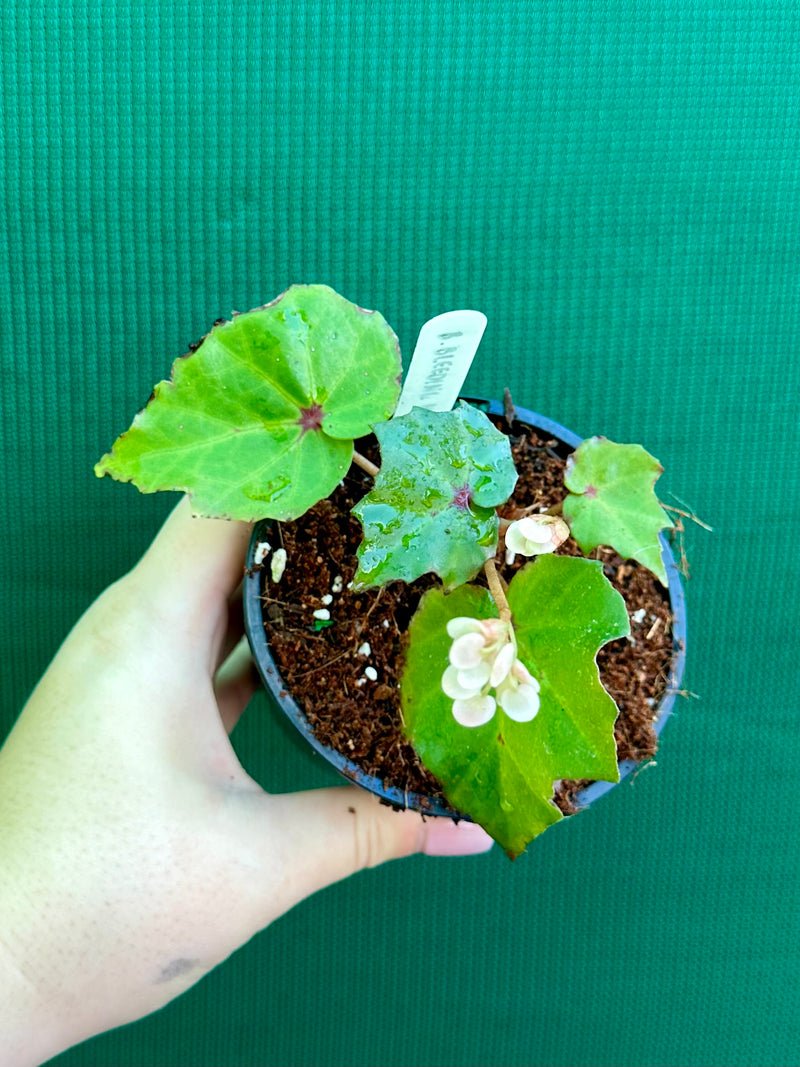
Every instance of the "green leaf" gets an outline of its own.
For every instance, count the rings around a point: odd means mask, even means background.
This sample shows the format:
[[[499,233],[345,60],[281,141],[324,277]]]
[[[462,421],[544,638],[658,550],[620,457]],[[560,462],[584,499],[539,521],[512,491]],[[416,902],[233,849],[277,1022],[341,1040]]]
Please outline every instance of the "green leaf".
[[[423,763],[441,780],[449,803],[485,828],[512,857],[520,853],[532,839],[563,816],[551,801],[556,780],[563,778],[619,779],[613,726],[619,709],[601,685],[594,657],[604,643],[630,632],[625,602],[603,575],[601,563],[578,558],[547,555],[524,567],[509,584],[508,597],[514,618],[520,659],[540,683],[540,711],[530,723],[513,722],[499,707],[490,722],[474,729],[460,726],[452,716],[452,702],[441,690],[440,679],[448,664],[450,641],[445,629],[449,619],[463,615],[481,619],[498,615],[488,591],[467,585],[446,596],[438,588],[425,594],[410,627],[410,641],[401,689],[406,732]]]
[[[296,285],[269,304],[213,328],[194,353],[175,361],[171,381],[158,384],[149,403],[96,466],[95,473],[134,482],[141,491],[182,490],[190,495],[194,514],[252,520],[267,517],[285,520],[295,518],[332,491],[350,467],[354,439],[371,431],[372,424],[391,415],[399,394],[400,356],[396,337],[379,313],[364,311],[323,285]]]
[[[364,539],[358,550],[359,567],[354,580],[356,586],[378,585],[398,578],[410,582],[429,570],[439,574],[448,587],[468,581],[496,551],[499,521],[494,507],[508,499],[517,479],[507,436],[499,432],[482,412],[462,402],[454,411],[434,412],[419,408],[374,428],[381,447],[381,467],[372,490],[352,509],[364,526]]]
[[[640,446],[617,444],[600,436],[584,440],[568,460],[564,483],[571,492],[564,501],[563,512],[573,536],[585,554],[602,544],[610,546],[624,558],[633,558],[652,571],[666,587],[667,577],[658,536],[660,531],[673,525],[669,517],[659,504],[653,487],[663,470],[658,461]]]

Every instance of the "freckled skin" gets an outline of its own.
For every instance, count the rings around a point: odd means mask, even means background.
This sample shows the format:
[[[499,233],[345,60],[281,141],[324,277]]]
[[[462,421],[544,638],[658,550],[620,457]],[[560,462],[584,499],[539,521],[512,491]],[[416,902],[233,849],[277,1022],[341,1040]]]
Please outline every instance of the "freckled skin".
[[[156,980],[158,983],[171,981],[186,974],[191,971],[198,965],[199,961],[183,958],[176,958],[166,965],[162,970],[161,974]]]

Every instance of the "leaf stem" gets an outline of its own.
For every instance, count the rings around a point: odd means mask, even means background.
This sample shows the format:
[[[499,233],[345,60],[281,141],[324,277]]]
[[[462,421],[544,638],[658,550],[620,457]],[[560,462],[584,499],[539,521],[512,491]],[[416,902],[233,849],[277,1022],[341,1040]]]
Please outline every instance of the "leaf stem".
[[[372,477],[375,478],[379,472],[379,467],[372,463],[371,461],[354,449],[352,458],[354,463],[362,469]]]
[[[511,622],[512,615],[500,577],[497,571],[494,558],[485,561],[484,568],[490,593],[498,609],[499,616],[502,621]]]

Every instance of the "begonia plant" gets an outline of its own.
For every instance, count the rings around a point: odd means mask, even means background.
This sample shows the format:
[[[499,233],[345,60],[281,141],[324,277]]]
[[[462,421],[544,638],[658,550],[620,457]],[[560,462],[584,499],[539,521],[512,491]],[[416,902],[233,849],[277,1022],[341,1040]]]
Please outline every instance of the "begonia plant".
[[[354,462],[373,477],[372,487],[353,509],[364,528],[354,586],[373,587],[436,573],[442,584],[425,593],[412,620],[400,692],[405,732],[425,766],[440,780],[450,805],[482,825],[512,857],[562,815],[551,799],[558,779],[619,779],[613,726],[619,709],[600,683],[595,656],[604,643],[630,633],[626,606],[596,560],[552,553],[571,534],[585,554],[604,544],[647,567],[666,585],[658,532],[673,525],[653,492],[662,467],[643,448],[596,437],[585,440],[567,461],[564,504],[544,515],[532,510],[509,524],[497,515],[518,481],[508,439],[483,412],[461,400],[448,412],[419,408],[393,418],[401,387],[401,358],[396,336],[379,313],[361,309],[324,285],[295,285],[268,304],[218,324],[189,355],[176,360],[170,380],[158,384],[149,403],[96,466],[96,474],[134,482],[142,492],[170,489],[186,492],[196,515],[244,520],[294,520],[332,492]],[[497,553],[530,557],[506,587],[495,566]],[[354,449],[356,439],[376,436],[382,462],[377,467]],[[280,580],[286,553],[275,548],[270,561],[272,581]]]

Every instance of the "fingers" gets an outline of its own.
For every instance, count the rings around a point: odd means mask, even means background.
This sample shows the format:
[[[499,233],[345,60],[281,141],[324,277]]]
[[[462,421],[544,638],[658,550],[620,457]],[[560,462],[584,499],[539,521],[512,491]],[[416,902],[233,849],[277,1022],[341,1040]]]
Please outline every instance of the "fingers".
[[[218,670],[214,680],[214,690],[223,724],[229,735],[232,731],[260,683],[256,669],[251,656],[249,645],[246,638],[242,638],[231,652]]]
[[[167,614],[178,611],[190,617],[213,616],[215,626],[219,610],[242,577],[246,552],[252,526],[244,522],[192,517],[189,499],[184,497],[169,516],[159,533],[134,570],[136,577],[145,582],[152,600]]]
[[[266,798],[270,830],[264,837],[274,845],[275,826],[280,827],[291,876],[287,881],[287,890],[294,898],[287,903],[287,907],[313,892],[362,869],[419,852],[433,856],[466,856],[487,852],[493,845],[492,839],[476,824],[463,821],[457,824],[448,819],[437,817],[426,819],[412,811],[397,812],[379,803],[376,797],[357,787],[324,789]]]

